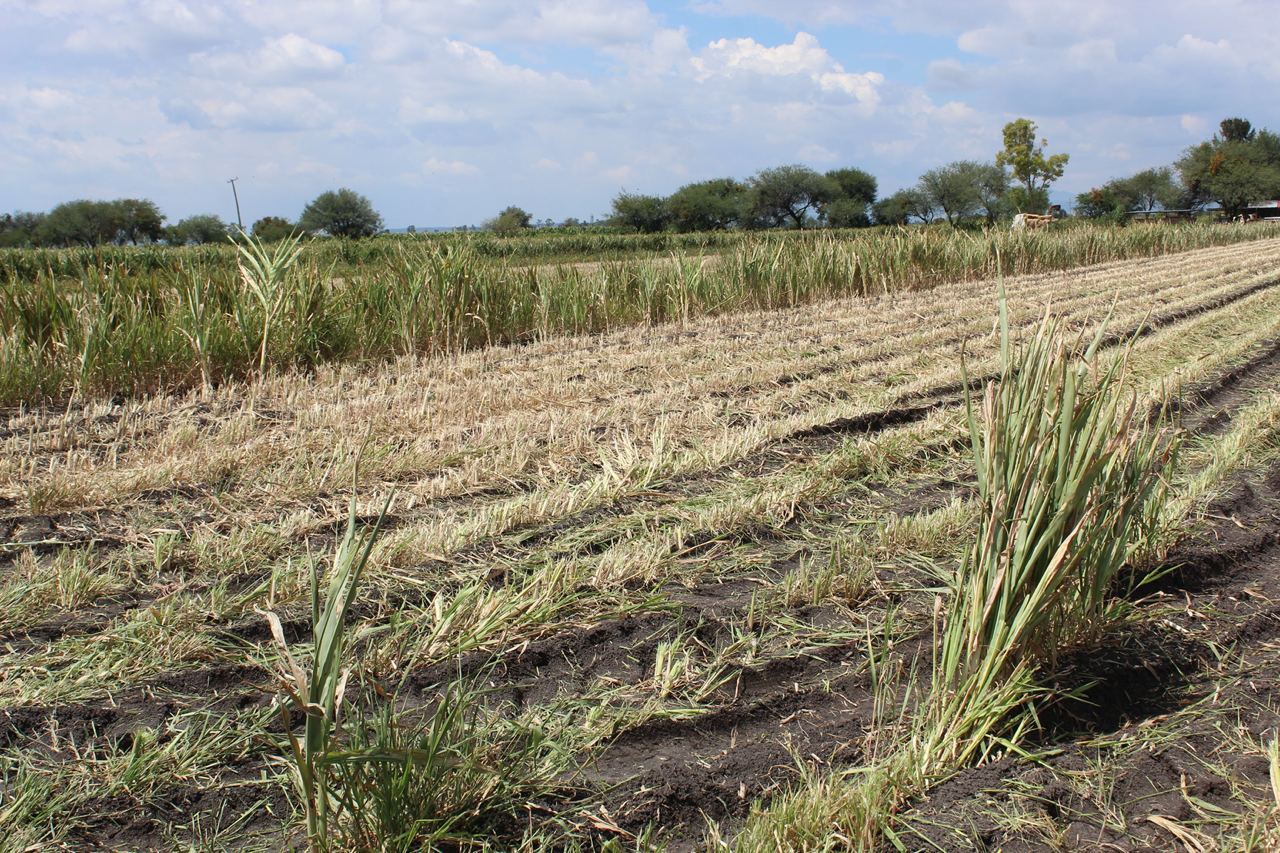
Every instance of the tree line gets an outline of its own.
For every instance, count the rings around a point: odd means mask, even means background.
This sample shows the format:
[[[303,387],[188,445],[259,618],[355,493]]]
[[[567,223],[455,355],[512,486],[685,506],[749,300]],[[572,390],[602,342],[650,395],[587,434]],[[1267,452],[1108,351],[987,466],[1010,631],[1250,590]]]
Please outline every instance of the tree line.
[[[1265,129],[1255,129],[1247,118],[1233,117],[1223,120],[1212,138],[1191,147],[1171,166],[1143,170],[1129,177],[1111,180],[1076,197],[1076,212],[1083,216],[1123,219],[1135,213],[1162,210],[1196,211],[1216,203],[1227,216],[1236,216],[1256,201],[1280,199],[1280,135]]]
[[[53,247],[90,246],[110,244],[126,245],[163,242],[172,245],[219,243],[238,236],[238,231],[216,214],[193,215],[167,226],[165,216],[154,202],[144,199],[117,199],[113,200],[79,200],[62,203],[46,213],[20,212],[0,215],[0,247],[48,246]],[[367,198],[349,189],[323,192],[307,205],[295,223],[279,215],[262,217],[253,223],[248,232],[256,239],[271,243],[299,231],[342,237],[372,236],[384,230],[382,219]]]
[[[879,224],[906,224],[912,221],[929,222],[941,217],[953,225],[974,219],[991,223],[1013,212],[1048,208],[1048,186],[1061,177],[1069,157],[1065,154],[1046,154],[1044,140],[1037,141],[1035,123],[1021,118],[1004,126],[1004,146],[990,162],[961,160],[924,172],[917,184],[879,199],[877,178],[860,168],[847,167],[821,173],[800,164],[765,169],[748,179],[719,178],[688,184],[668,197],[623,192],[613,200],[613,223],[636,231],[700,231],[732,228],[751,229],[817,226],[855,228]]]
[[[855,166],[821,172],[796,164],[764,169],[748,179],[721,177],[689,183],[667,197],[624,191],[613,199],[611,217],[600,225],[641,232],[824,227],[857,228],[876,224],[899,225],[944,220],[952,225],[993,224],[1018,212],[1043,212],[1050,207],[1048,189],[1063,175],[1069,155],[1048,153],[1034,122],[1022,117],[1003,126],[1002,146],[991,161],[959,160],[925,171],[914,185],[879,198],[877,177]],[[1200,211],[1215,203],[1232,217],[1257,200],[1280,198],[1280,135],[1239,118],[1227,118],[1212,138],[1188,148],[1176,163],[1115,179],[1074,197],[1076,215],[1121,221],[1136,213],[1163,211]],[[191,216],[170,225],[153,201],[130,198],[106,201],[78,200],[61,204],[46,213],[18,212],[0,215],[0,246],[83,246],[164,242],[176,245],[222,242],[239,233],[214,213]],[[308,203],[295,222],[276,215],[256,220],[248,233],[269,243],[299,231],[341,237],[367,237],[383,232],[383,220],[366,197],[346,188],[324,192]],[[497,234],[517,233],[536,226],[531,214],[512,205],[484,224]],[[580,220],[568,219],[563,226],[582,227]]]
[[[613,223],[636,231],[694,231],[730,228],[805,227],[809,226],[858,227],[874,224],[900,225],[944,220],[952,225],[991,224],[1020,212],[1050,211],[1048,188],[1063,175],[1070,155],[1048,153],[1034,123],[1024,118],[1010,122],[1003,128],[1003,146],[992,161],[960,160],[928,170],[913,185],[878,199],[876,178],[864,171],[847,167],[822,174],[800,164],[765,170],[748,179],[720,178],[686,185],[668,197],[623,192],[613,200]],[[1212,138],[1190,147],[1173,165],[1146,169],[1076,195],[1074,211],[1079,216],[1122,221],[1135,214],[1163,211],[1198,212],[1216,204],[1226,216],[1235,216],[1255,201],[1280,199],[1280,135],[1265,129],[1256,129],[1244,118],[1227,118]]]

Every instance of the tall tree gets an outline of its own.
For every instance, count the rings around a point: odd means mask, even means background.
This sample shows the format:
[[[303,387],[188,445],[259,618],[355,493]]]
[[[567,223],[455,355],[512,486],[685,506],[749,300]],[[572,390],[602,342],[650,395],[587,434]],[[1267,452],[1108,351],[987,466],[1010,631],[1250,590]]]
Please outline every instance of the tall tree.
[[[227,239],[230,227],[218,216],[213,214],[202,214],[188,217],[182,220],[168,230],[168,239],[171,244],[176,245],[221,243]]]
[[[1235,215],[1254,201],[1280,198],[1280,136],[1265,129],[1257,130],[1245,119],[1233,118],[1221,122],[1220,132],[1211,139],[1189,148],[1175,165],[1181,179],[1186,196],[1194,206],[1216,201],[1228,215]]]
[[[1075,207],[1079,215],[1092,218],[1107,216],[1123,219],[1133,212],[1151,212],[1158,208],[1173,209],[1181,207],[1183,191],[1169,167],[1145,169],[1127,178],[1115,179],[1076,196]]]
[[[1003,129],[1003,148],[996,156],[996,165],[1010,168],[1014,179],[1021,185],[1022,192],[1012,196],[1021,211],[1047,201],[1047,187],[1062,176],[1070,156],[1064,153],[1051,155],[1045,153],[1046,139],[1040,139],[1038,145],[1036,137],[1037,125],[1028,119],[1020,118],[1006,124]]]
[[[876,202],[872,207],[877,224],[896,225],[907,225],[913,217],[926,223],[933,219],[934,213],[932,202],[924,191],[917,187],[913,187],[900,190]]]
[[[143,199],[120,199],[111,203],[115,208],[115,215],[118,231],[116,238],[119,242],[135,244],[142,242],[151,242],[161,239],[164,234],[164,216],[153,201]]]
[[[979,209],[981,202],[979,183],[981,165],[973,161],[958,161],[925,172],[920,179],[919,188],[928,198],[933,208],[940,209],[948,222],[954,227],[962,218],[972,215]]]
[[[116,241],[120,233],[120,211],[114,203],[107,201],[77,200],[59,204],[46,215],[41,223],[38,238],[42,244],[54,246],[68,246],[77,245],[92,246]]]
[[[1130,210],[1149,212],[1158,208],[1171,209],[1179,207],[1181,202],[1182,190],[1173,175],[1173,171],[1169,166],[1143,170],[1126,179],[1114,183],[1117,194],[1126,200]]]
[[[6,248],[39,245],[39,231],[46,214],[40,213],[18,211],[12,214],[0,215],[0,247]]]
[[[670,222],[670,216],[665,200],[659,196],[630,193],[623,191],[612,202],[613,213],[611,220],[615,225],[646,233],[658,232],[664,230]]]
[[[787,165],[759,171],[750,181],[755,218],[762,224],[779,226],[789,224],[802,229],[810,219],[810,214],[817,213],[823,205],[840,197],[840,187],[831,179],[803,165]]]
[[[748,186],[732,178],[717,178],[685,185],[675,192],[666,200],[666,207],[675,229],[684,232],[719,230],[729,228],[741,222],[748,199]]]
[[[1106,217],[1118,220],[1125,220],[1129,211],[1127,201],[1116,194],[1111,187],[1112,181],[1100,187],[1096,187],[1077,195],[1075,199],[1074,210],[1076,215],[1087,218],[1095,218]]]
[[[366,197],[350,189],[342,188],[335,191],[327,191],[318,196],[304,208],[298,224],[302,230],[312,232],[323,232],[336,237],[355,238],[373,236],[383,229],[383,220]]]
[[[265,216],[254,222],[251,227],[251,232],[254,237],[261,241],[270,243],[279,241],[288,237],[296,230],[296,226],[283,217],[275,216]]]
[[[825,222],[832,227],[865,227],[871,224],[868,213],[876,198],[878,186],[876,177],[865,171],[855,168],[842,168],[829,171],[824,176],[835,186],[836,194],[821,205],[820,212]]]
[[[1255,134],[1250,121],[1243,118],[1235,117],[1223,119],[1220,123],[1220,134],[1222,139],[1228,142],[1244,142],[1252,140]]]
[[[994,224],[996,220],[1005,214],[1008,206],[1009,176],[1004,167],[992,162],[975,164],[976,184],[979,208],[983,214],[988,225]]]

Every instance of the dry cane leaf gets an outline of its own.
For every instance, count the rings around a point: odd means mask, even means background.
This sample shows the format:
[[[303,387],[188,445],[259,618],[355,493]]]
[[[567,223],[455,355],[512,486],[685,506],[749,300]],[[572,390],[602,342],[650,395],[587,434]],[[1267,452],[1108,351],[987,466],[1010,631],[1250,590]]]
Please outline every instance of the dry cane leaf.
[[[267,620],[274,640],[284,656],[288,665],[288,671],[286,675],[292,677],[296,694],[295,699],[307,695],[307,679],[301,668],[291,654],[284,636],[282,625],[277,615],[270,611],[265,611],[255,607],[255,611]]]
[[[1206,853],[1207,848],[1202,840],[1203,836],[1200,836],[1168,817],[1151,814],[1146,819],[1169,832],[1184,844],[1185,849],[1194,853]]]

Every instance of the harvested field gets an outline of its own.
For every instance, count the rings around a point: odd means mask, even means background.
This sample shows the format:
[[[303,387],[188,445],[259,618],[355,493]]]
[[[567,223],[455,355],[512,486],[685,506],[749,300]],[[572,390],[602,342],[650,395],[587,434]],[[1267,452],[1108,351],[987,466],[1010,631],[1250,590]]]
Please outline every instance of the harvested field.
[[[340,365],[211,390],[10,410],[0,431],[0,827],[16,847],[275,848],[304,838],[277,743],[282,733],[272,672],[281,657],[261,611],[279,614],[283,638],[298,648],[310,638],[312,569],[328,567],[352,502],[365,525],[389,509],[353,606],[351,714],[388,692],[408,717],[428,715],[449,682],[480,681],[484,715],[542,733],[536,766],[512,765],[520,804],[473,830],[500,849],[560,846],[692,849],[733,840],[748,822],[766,821],[776,794],[861,764],[887,709],[931,662],[935,598],[976,530],[960,351],[971,378],[991,375],[998,358],[994,280],[860,298],[361,367]],[[1132,592],[1131,611],[1100,656],[1084,649],[1059,671],[1059,692],[1093,681],[1092,701],[1050,703],[1028,757],[1008,757],[958,773],[909,806],[898,838],[909,848],[1264,848],[1279,836],[1267,748],[1276,736],[1276,514],[1280,504],[1280,238],[1006,280],[1012,326],[1029,329],[1048,309],[1086,335],[1109,315],[1108,352],[1130,342],[1128,388],[1147,412],[1168,400],[1188,436],[1171,487],[1177,532],[1163,578]]]

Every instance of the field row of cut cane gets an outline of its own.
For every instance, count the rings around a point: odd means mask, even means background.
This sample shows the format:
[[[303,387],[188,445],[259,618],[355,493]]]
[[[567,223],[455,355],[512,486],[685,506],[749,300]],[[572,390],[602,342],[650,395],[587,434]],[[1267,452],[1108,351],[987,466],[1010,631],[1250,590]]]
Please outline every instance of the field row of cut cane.
[[[601,442],[601,436],[647,434],[660,418],[674,435],[693,434],[728,414],[736,420],[765,418],[805,388],[821,393],[823,387],[796,377],[826,377],[867,408],[877,395],[891,405],[895,397],[947,382],[945,361],[962,340],[990,331],[974,313],[991,298],[991,284],[950,286],[946,301],[914,296],[838,303],[776,315],[755,315],[690,324],[676,339],[655,344],[642,332],[623,333],[601,342],[553,342],[514,352],[483,352],[452,361],[437,360],[359,376],[338,373],[332,381],[309,384],[277,379],[257,392],[285,417],[279,428],[306,427],[318,447],[332,446],[353,412],[369,419],[375,440],[380,429],[395,431],[411,418],[421,436],[415,446],[399,446],[396,464],[402,473],[481,458],[487,448],[539,445],[528,463],[576,458]],[[1135,316],[1146,310],[1180,310],[1267,275],[1272,242],[1204,252],[1181,258],[1113,265],[1073,278],[1056,275],[1009,281],[1010,291],[1023,306],[1014,321],[1027,323],[1047,304],[1081,322],[1100,319],[1112,305]],[[849,388],[850,382],[881,373],[894,387]],[[612,357],[618,347],[629,347],[625,360]],[[928,360],[942,358],[941,369]]]
[[[632,574],[647,583],[660,582],[688,562],[679,553],[697,539],[758,525],[785,525],[798,514],[815,511],[848,492],[847,482],[886,464],[900,465],[894,489],[909,490],[911,480],[932,469],[929,454],[912,463],[912,448],[933,444],[944,448],[954,427],[954,415],[942,410],[919,423],[887,432],[883,445],[870,436],[853,457],[838,446],[810,459],[803,447],[792,450],[796,460],[763,477],[744,477],[729,469],[721,480],[713,472],[772,441],[780,441],[798,430],[798,422],[779,421],[753,443],[741,444],[700,435],[704,447],[670,452],[658,458],[613,459],[613,470],[573,482],[557,476],[535,479],[513,497],[491,496],[472,506],[460,501],[424,515],[409,499],[398,504],[403,518],[383,542],[383,571],[374,573],[370,582],[389,589],[411,577],[415,583],[438,584],[438,567],[423,576],[420,566],[487,541],[492,544],[457,564],[450,573],[449,587],[457,589],[493,569],[494,560],[506,562],[509,575],[531,577],[549,558],[568,578],[589,579],[608,588]],[[1221,330],[1254,317],[1229,347],[1190,363],[1195,370],[1214,371],[1267,333],[1275,300],[1268,290],[1237,302],[1230,311],[1209,312],[1153,334],[1139,344],[1140,353],[1151,347],[1153,382],[1169,377],[1158,368],[1177,361],[1165,351],[1182,340],[1201,345],[1207,335],[1227,339]],[[243,529],[268,523],[296,530],[323,526],[341,497],[306,501],[280,491],[265,505],[255,483],[276,481],[299,469],[309,455],[305,443],[290,449],[297,457],[253,470],[222,504],[243,509],[251,501],[256,507],[235,523]],[[172,474],[202,470],[210,459],[202,442],[183,448],[170,447],[151,464]],[[630,498],[636,501],[595,517],[563,525],[534,548],[524,545],[520,534],[504,542],[500,537],[520,529],[534,529]],[[258,436],[232,435],[247,468],[263,445],[278,445],[279,424],[265,423]],[[109,470],[78,474],[88,506],[114,486]],[[840,401],[828,409],[814,408],[803,417],[820,423],[849,409]],[[665,488],[675,478],[704,473],[693,487]],[[376,502],[383,488],[374,480],[363,490],[362,502]],[[1137,308],[1115,320],[1142,318],[1146,312]],[[413,487],[402,482],[393,488],[411,496]],[[190,454],[190,460],[175,459],[175,449]],[[124,476],[135,476],[136,457]],[[1183,368],[1184,381],[1195,378]],[[377,471],[377,453],[369,469]]]

